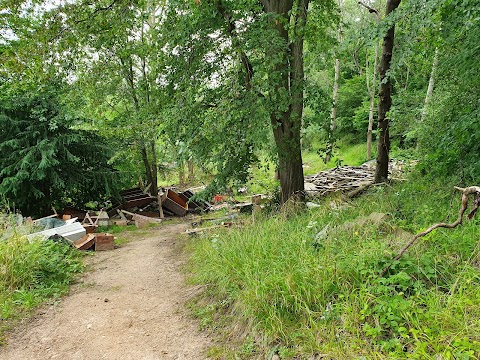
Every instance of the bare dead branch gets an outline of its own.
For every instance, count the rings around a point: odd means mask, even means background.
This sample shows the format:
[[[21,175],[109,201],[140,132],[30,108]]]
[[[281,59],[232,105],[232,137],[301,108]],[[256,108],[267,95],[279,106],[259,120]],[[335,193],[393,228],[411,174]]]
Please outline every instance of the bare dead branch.
[[[447,228],[452,229],[463,223],[463,217],[465,212],[468,207],[469,195],[475,194],[474,205],[473,209],[468,216],[470,220],[474,215],[480,205],[480,187],[476,186],[470,186],[472,187],[462,188],[456,187],[454,188],[462,193],[462,204],[459,210],[458,217],[456,221],[450,224],[446,223],[438,223],[433,225],[424,231],[417,234],[410,240],[407,243],[392,260],[392,262],[382,270],[378,277],[384,276],[386,272],[390,269],[394,261],[399,260],[406,251],[414,244],[416,240],[426,235],[434,230],[438,228]]]

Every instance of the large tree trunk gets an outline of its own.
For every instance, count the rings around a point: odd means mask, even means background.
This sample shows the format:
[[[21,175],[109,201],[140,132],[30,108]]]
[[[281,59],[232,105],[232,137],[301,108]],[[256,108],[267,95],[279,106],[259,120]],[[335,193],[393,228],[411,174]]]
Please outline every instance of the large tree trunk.
[[[395,25],[392,25],[385,36],[383,41],[382,56],[380,66],[380,77],[381,83],[379,97],[378,120],[378,130],[379,132],[377,150],[378,151],[375,175],[375,183],[385,182],[388,178],[389,151],[390,149],[389,126],[389,119],[387,118],[387,114],[391,107],[391,85],[390,76],[387,76],[390,66],[394,45],[394,35]],[[386,17],[399,6],[401,0],[387,0],[386,9]]]
[[[281,74],[279,83],[276,84],[276,91],[289,94],[289,104],[287,109],[281,111],[273,110],[270,117],[279,159],[278,169],[282,194],[282,203],[294,195],[303,198],[304,194],[304,179],[302,161],[300,136],[303,108],[304,73],[303,50],[303,30],[307,17],[308,0],[299,0],[297,5],[299,9],[294,9],[294,2],[290,0],[261,0],[265,11],[280,16],[284,22],[277,19],[272,19],[272,23],[278,34],[289,46],[284,48],[283,62],[277,65],[275,69],[277,74]],[[293,40],[289,38],[289,32],[286,27],[294,22]]]

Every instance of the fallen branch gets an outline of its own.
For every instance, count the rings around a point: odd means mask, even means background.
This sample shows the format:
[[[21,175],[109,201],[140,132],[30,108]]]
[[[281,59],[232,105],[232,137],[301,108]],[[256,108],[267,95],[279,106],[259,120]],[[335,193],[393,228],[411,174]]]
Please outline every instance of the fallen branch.
[[[392,260],[392,262],[382,270],[378,277],[384,276],[386,272],[390,269],[394,261],[399,260],[406,251],[414,244],[416,240],[426,235],[434,230],[438,228],[454,228],[463,223],[463,217],[465,212],[468,207],[469,195],[475,194],[474,202],[472,211],[469,213],[468,217],[470,220],[474,216],[480,205],[480,187],[476,186],[470,186],[472,187],[463,188],[455,187],[455,189],[462,192],[462,204],[456,221],[450,224],[446,223],[438,223],[433,225],[424,231],[417,234],[406,244]]]

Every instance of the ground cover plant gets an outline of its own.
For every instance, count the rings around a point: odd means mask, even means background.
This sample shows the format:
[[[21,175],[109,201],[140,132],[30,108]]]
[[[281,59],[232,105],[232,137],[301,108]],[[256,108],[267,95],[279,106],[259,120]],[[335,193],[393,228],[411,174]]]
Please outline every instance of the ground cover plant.
[[[193,280],[200,284],[207,284],[205,293],[192,307],[205,327],[216,327],[232,339],[238,338],[238,346],[231,348],[212,348],[212,357],[263,358],[276,352],[283,358],[308,358],[318,353],[338,359],[364,358],[369,359],[409,358],[414,359],[476,359],[480,354],[480,299],[479,278],[480,251],[478,243],[480,232],[478,219],[467,222],[455,230],[440,229],[421,240],[393,265],[385,277],[378,277],[379,273],[406,241],[393,236],[397,227],[415,233],[446,217],[455,218],[459,201],[450,184],[437,182],[434,187],[429,180],[418,178],[411,182],[374,188],[358,200],[348,202],[335,198],[322,200],[322,207],[290,216],[287,222],[283,213],[261,219],[256,215],[255,223],[243,229],[218,232],[193,241],[191,247]],[[355,218],[367,216],[373,212],[387,213],[391,216],[382,224],[366,223],[360,226],[354,224]]]
[[[0,242],[0,343],[5,331],[13,321],[22,317],[30,310],[47,300],[58,297],[66,293],[76,274],[82,271],[83,265],[80,252],[66,244],[47,241],[36,240],[31,242],[24,237],[16,235]]]

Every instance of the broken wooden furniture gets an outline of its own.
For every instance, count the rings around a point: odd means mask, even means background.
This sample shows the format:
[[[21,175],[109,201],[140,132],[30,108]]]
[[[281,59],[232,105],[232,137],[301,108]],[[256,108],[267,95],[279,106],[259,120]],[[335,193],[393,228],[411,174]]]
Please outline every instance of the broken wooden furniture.
[[[162,206],[173,213],[179,216],[185,216],[188,210],[188,206],[187,202],[182,199],[176,192],[168,188],[165,193],[161,196]]]

